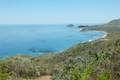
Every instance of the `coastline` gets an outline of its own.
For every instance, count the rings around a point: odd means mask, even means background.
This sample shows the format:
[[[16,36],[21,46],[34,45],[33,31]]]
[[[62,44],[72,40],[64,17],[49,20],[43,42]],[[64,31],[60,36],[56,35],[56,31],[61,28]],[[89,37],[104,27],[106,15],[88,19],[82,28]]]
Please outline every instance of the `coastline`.
[[[101,39],[106,38],[108,36],[108,32],[102,31],[93,30],[93,32],[103,32],[104,34],[104,35],[94,40],[89,39],[91,40],[87,41],[90,42]],[[88,30],[88,32],[89,32],[89,31]]]
[[[89,43],[93,42],[94,41],[99,41],[101,39],[105,39],[108,35],[109,33],[105,31],[100,30],[102,31],[98,30],[90,30],[86,31],[81,31],[84,32],[103,32],[104,34],[104,35],[95,39],[90,39],[87,41],[80,42],[76,44],[75,43],[72,47],[68,48],[65,49],[57,52],[53,52],[56,54],[58,53],[58,54],[68,50],[69,49],[70,49],[78,45],[78,44]],[[79,32],[81,32],[80,30]]]
[[[28,54],[23,53],[25,54],[19,54],[12,56],[0,57],[0,60],[12,57],[19,55],[23,56],[26,55],[34,57],[44,55],[45,53],[45,55],[53,53],[51,54],[58,54],[63,52],[67,50],[72,48],[73,47],[74,47],[79,44],[91,42],[102,39],[107,37],[108,33],[109,32],[104,31],[94,30],[90,30],[86,31],[81,31],[84,32],[101,32],[105,34],[103,36],[95,37],[91,39],[90,39],[87,41],[79,42],[68,48],[66,48],[62,50],[56,52],[52,52],[46,53],[40,52],[37,54],[34,55]],[[81,32],[80,30],[79,32]]]

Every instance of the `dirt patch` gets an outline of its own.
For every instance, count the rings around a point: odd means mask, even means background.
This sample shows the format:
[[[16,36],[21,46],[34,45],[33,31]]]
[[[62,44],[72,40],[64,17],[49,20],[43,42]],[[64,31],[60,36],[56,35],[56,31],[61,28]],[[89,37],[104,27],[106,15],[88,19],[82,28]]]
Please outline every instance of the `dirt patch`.
[[[34,80],[51,80],[51,76],[42,76],[36,79]]]

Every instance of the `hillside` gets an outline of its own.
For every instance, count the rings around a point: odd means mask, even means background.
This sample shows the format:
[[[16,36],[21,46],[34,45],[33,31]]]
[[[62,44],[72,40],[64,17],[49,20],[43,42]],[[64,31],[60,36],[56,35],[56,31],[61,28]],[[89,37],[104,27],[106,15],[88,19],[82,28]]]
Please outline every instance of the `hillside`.
[[[103,26],[107,27],[119,27],[120,29],[120,19],[117,19],[113,20]]]
[[[63,63],[61,64],[65,65],[61,67],[63,68],[57,69],[59,71],[55,73],[53,79],[56,80],[66,80],[70,78],[70,80],[120,80],[120,67],[119,69],[120,63],[120,30],[119,25],[120,27],[120,20],[114,20],[110,22],[105,24],[106,25],[101,25],[101,26],[96,28],[92,28],[92,30],[104,31],[108,32],[108,36],[104,39],[100,39],[92,42],[91,43],[87,43],[79,44],[72,48],[60,54],[56,57],[54,61],[59,62],[63,61]],[[55,74],[59,74],[59,76],[57,75]],[[60,79],[57,78],[59,77]]]

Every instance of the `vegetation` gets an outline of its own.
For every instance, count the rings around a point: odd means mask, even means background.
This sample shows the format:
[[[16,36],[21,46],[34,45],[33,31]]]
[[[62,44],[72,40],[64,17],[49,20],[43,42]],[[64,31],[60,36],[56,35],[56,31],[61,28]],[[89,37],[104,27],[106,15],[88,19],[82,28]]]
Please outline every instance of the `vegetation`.
[[[52,53],[42,55],[37,57],[33,57],[24,55],[19,55],[9,58],[2,60],[0,60],[0,80],[20,80],[20,78],[28,79],[28,80],[45,75],[51,75],[53,80],[120,80],[120,24],[119,26],[120,20],[111,21],[110,23],[102,25],[96,27],[94,26],[89,28],[89,30],[96,30],[105,31],[109,33],[107,37],[102,39],[101,39],[91,42],[79,44],[75,46],[70,49],[66,50],[65,51],[58,54],[50,54]]]

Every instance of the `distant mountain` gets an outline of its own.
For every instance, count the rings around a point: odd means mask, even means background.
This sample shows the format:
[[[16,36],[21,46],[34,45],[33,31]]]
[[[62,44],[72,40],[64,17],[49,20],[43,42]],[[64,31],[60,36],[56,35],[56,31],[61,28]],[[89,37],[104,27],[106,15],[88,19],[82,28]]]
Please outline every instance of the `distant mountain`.
[[[103,26],[107,27],[119,27],[120,29],[120,19],[117,19],[113,20]]]

